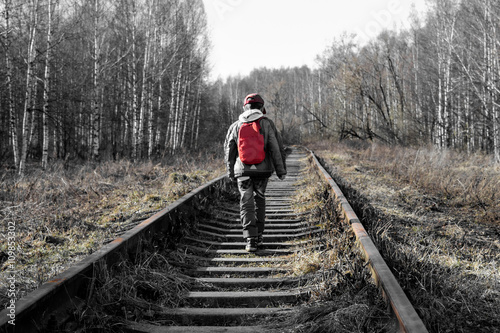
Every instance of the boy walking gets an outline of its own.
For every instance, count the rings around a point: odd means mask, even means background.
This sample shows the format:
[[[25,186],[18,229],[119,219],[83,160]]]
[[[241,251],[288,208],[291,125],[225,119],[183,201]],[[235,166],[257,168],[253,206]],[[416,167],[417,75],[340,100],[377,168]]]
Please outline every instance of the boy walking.
[[[263,243],[263,234],[265,226],[265,212],[266,208],[265,195],[268,179],[275,170],[280,180],[285,179],[286,171],[286,156],[281,137],[272,121],[265,116],[264,101],[260,95],[255,93],[246,96],[243,106],[243,111],[238,120],[230,126],[224,143],[225,155],[225,160],[229,178],[237,181],[240,194],[240,215],[243,231],[243,236],[247,242],[245,250],[249,252],[255,252]],[[251,126],[255,132],[253,136],[246,133],[252,132]],[[263,143],[263,149],[259,144],[254,142]]]

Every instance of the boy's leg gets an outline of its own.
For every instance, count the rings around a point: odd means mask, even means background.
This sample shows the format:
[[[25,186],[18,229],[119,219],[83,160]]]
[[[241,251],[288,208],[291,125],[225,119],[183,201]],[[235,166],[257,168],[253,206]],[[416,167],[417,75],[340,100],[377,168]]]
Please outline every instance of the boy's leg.
[[[256,212],[256,225],[258,234],[261,235],[263,234],[265,226],[266,206],[265,192],[267,187],[268,182],[268,178],[261,179],[253,179],[254,182],[253,185],[255,196],[254,195],[255,200]]]
[[[251,237],[257,237],[258,233],[256,222],[255,210],[254,195],[254,188],[252,179],[247,179],[245,180],[238,180],[238,187],[240,194],[240,217],[242,225],[243,231],[243,236],[245,239]]]

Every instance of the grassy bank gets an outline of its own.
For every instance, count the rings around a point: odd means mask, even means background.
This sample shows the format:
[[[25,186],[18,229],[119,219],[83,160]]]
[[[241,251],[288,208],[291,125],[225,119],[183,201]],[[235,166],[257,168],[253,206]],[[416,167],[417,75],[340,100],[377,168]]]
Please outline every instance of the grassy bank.
[[[15,226],[16,254],[14,266],[18,299],[59,273],[65,270],[73,263],[94,252],[102,246],[193,189],[224,172],[222,160],[215,154],[204,153],[197,155],[183,155],[163,161],[134,163],[126,161],[105,162],[97,165],[65,166],[61,163],[53,164],[47,172],[32,167],[22,179],[12,171],[0,169],[0,218],[2,222],[0,233],[0,304],[6,304],[7,284],[6,275],[10,273],[6,236],[7,226]]]
[[[500,169],[488,156],[478,155],[468,156],[450,151],[323,143],[310,145],[321,157],[346,195],[431,332],[500,332],[498,312],[500,305],[500,205],[497,190],[500,186]],[[20,297],[140,222],[187,192],[223,172],[223,164],[220,158],[205,154],[188,158],[179,157],[172,161],[135,163],[124,161],[64,168],[62,164],[53,165],[49,171],[32,170],[21,180],[7,170],[0,174],[0,218],[3,222],[1,233],[4,239],[9,221],[15,225],[17,251],[16,264],[16,285]],[[293,274],[306,274],[315,288],[313,301],[295,317],[287,318],[290,331],[300,326],[301,332],[326,331],[348,318],[352,329],[363,329],[371,323],[384,331],[387,318],[374,287],[369,281],[363,262],[354,258],[352,235],[332,214],[334,206],[317,180],[308,178],[297,198],[297,211],[312,211],[311,220],[328,228],[328,237],[323,239],[326,251],[304,254],[290,262]],[[153,297],[159,306],[173,306],[180,300],[167,293],[158,295],[153,293],[162,285],[171,285],[177,296],[184,290],[186,282],[172,266],[165,254],[156,249],[144,253],[145,259],[138,267],[124,266],[121,278],[104,279],[101,287],[119,296],[132,278],[140,282],[125,301],[138,311]],[[6,283],[5,276],[8,272],[5,239],[0,240],[0,283]],[[107,310],[114,315],[121,311],[123,304],[106,297],[102,303],[121,306]],[[0,296],[5,297],[6,284],[0,284]],[[170,271],[169,277],[156,273]],[[347,318],[352,312],[359,316]]]
[[[498,189],[500,185],[500,166],[493,164],[491,157],[480,155],[469,156],[451,151],[387,147],[378,145],[355,145],[318,143],[311,146],[326,163],[388,262],[428,328],[432,332],[500,332],[500,322],[498,311],[500,304],[500,206]]]

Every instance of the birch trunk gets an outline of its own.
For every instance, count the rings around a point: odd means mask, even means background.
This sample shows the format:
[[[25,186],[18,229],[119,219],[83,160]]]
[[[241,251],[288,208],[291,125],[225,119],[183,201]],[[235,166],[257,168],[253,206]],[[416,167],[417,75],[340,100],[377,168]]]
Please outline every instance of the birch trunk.
[[[452,55],[455,31],[456,11],[452,2],[443,2],[437,4],[442,6],[437,8],[438,12],[437,20],[438,20],[436,29],[437,33],[436,38],[438,77],[437,122],[438,120],[437,133],[440,148],[445,145],[450,146],[452,137],[451,139],[452,114],[449,109],[449,104],[451,88],[451,77]]]
[[[158,118],[160,117],[162,108],[162,95],[163,91],[162,87],[162,81],[160,78],[159,82],[158,91],[157,103],[156,101],[157,106]],[[162,135],[162,131],[160,130],[164,127],[157,122],[156,131],[156,137],[155,141],[158,146],[161,141]]]
[[[149,93],[148,85],[149,73],[149,65],[151,42],[151,36],[150,29],[152,17],[152,5],[150,5],[148,11],[148,15],[146,33],[145,40],[144,55],[142,72],[141,101],[139,116],[139,121],[138,144],[138,153],[139,157],[142,157],[142,150],[144,138],[143,136],[144,130],[145,115],[150,112]],[[149,155],[149,141],[148,143],[148,157]],[[149,125],[148,127],[148,133],[150,130]]]
[[[35,47],[35,40],[38,22],[38,0],[32,0],[30,3],[31,7],[30,12],[30,21],[31,25],[29,37],[29,41],[27,55],[26,87],[26,92],[25,96],[24,109],[22,135],[22,144],[20,160],[19,173],[20,175],[24,175],[26,165],[28,146],[30,135],[30,124],[32,113],[32,104],[34,99],[33,92],[33,83],[34,79],[33,71],[36,52]]]
[[[181,60],[178,70],[176,79],[174,82],[172,89],[172,104],[173,108],[171,110],[171,117],[170,121],[173,125],[171,131],[171,138],[170,142],[173,151],[177,151],[178,147],[180,131],[180,119],[181,115],[180,110],[180,102],[181,96],[180,98],[182,87],[182,76],[183,60]]]
[[[16,113],[14,109],[13,92],[12,81],[12,67],[10,51],[11,42],[10,35],[10,13],[12,4],[10,0],[5,0],[5,8],[4,12],[5,24],[5,53],[6,75],[7,102],[7,106],[9,114],[9,118],[10,140],[12,147],[14,167],[15,165],[16,169],[19,165],[19,149],[18,140],[17,121],[17,117]]]
[[[487,33],[485,33],[487,66],[486,67],[487,85],[489,93],[489,97],[490,111],[488,116],[491,120],[491,135],[490,133],[493,156],[496,162],[500,162],[500,134],[499,127],[500,125],[498,101],[498,90],[495,85],[499,78],[499,72],[500,68],[498,58],[498,51],[496,43],[497,37],[495,24],[492,17],[495,13],[492,13],[492,6],[490,0],[485,0],[485,7],[486,29]]]
[[[148,101],[147,125],[147,158],[151,160],[153,150],[154,142],[154,137],[153,120],[154,114],[153,109],[152,92],[152,88],[151,84],[149,84],[147,97]]]
[[[454,35],[455,15],[451,22],[449,34],[445,37],[448,43],[446,53],[444,85],[443,107],[444,127],[446,143],[447,147],[450,148],[452,144],[452,126],[453,122],[452,118],[453,114],[449,108],[449,104],[451,89],[451,77],[452,55],[453,41]]]
[[[52,0],[48,0],[48,21],[47,34],[45,66],[44,81],[43,106],[43,133],[42,156],[42,167],[44,170],[47,168],[48,160],[49,138],[48,114],[49,110],[49,102],[50,80],[50,62],[51,58],[52,38]]]
[[[190,118],[188,113],[189,107],[186,107],[186,103],[189,105],[189,101],[186,102],[188,93],[190,89],[190,80],[189,75],[191,72],[191,54],[188,60],[188,67],[187,72],[184,76],[183,91],[181,97],[180,109],[180,113],[182,117],[183,128],[182,128],[180,141],[179,148],[184,148],[186,145],[185,141],[187,134],[188,122]]]
[[[91,157],[94,161],[99,159],[100,138],[100,116],[99,89],[99,58],[100,54],[98,37],[99,38],[98,32],[99,22],[99,0],[94,0],[93,5],[94,13],[94,18],[92,54],[92,80],[91,113]]]
[[[198,84],[196,96],[194,103],[194,114],[191,129],[191,147],[197,149],[198,147],[199,125],[200,116],[201,102],[201,83],[199,82]]]
[[[173,137],[175,121],[175,115],[176,111],[175,109],[176,105],[175,100],[175,91],[176,91],[175,87],[177,86],[175,77],[172,81],[171,86],[170,101],[169,106],[169,110],[167,118],[168,124],[167,123],[167,128],[165,140],[165,146],[167,149],[169,153],[170,153],[173,148],[173,143],[174,139]]]
[[[125,147],[130,147],[130,143],[132,143],[132,152],[133,150],[134,137],[133,128],[134,115],[133,108],[131,102],[129,98],[124,98],[124,119],[125,117],[124,126],[124,131],[122,140],[124,145],[124,150]],[[124,67],[126,68],[126,75],[124,75],[123,90],[129,96],[133,88],[128,76],[130,72],[130,63],[131,62],[127,61]],[[129,156],[134,156],[130,149],[125,150]],[[128,37],[127,40],[128,43]]]
[[[140,143],[139,139],[140,125],[140,117],[138,108],[137,73],[136,40],[136,9],[135,4],[136,3],[132,2],[132,20],[131,24],[132,34],[132,59],[131,68],[132,78],[131,82],[132,88],[132,116],[133,121],[132,132],[132,140],[133,138],[132,147],[132,157],[135,162],[139,159],[139,151]]]
[[[153,154],[155,145],[159,140],[155,132],[155,124],[159,118],[158,114],[160,109],[161,101],[161,78],[159,62],[159,48],[157,44],[158,38],[158,29],[155,27],[152,34],[151,40],[156,42],[152,42],[150,52],[152,59],[151,79],[149,84],[148,95],[149,111],[147,128],[148,140],[148,148],[147,155],[148,159],[151,159]],[[154,92],[157,86],[158,88],[158,96],[155,101]],[[153,17],[151,17],[149,22],[153,21]],[[157,123],[156,128],[160,127]],[[156,114],[155,111],[155,104],[156,106]]]

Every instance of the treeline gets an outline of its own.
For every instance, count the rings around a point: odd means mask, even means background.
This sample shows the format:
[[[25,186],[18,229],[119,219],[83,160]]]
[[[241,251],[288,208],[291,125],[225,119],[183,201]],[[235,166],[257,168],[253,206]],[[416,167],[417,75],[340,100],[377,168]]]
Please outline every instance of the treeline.
[[[5,65],[0,67],[0,163],[15,166],[22,174],[27,161],[33,161],[45,167],[50,159],[100,160],[126,158],[134,159],[155,158],[183,151],[190,151],[223,141],[226,130],[242,110],[242,100],[247,93],[256,92],[263,94],[269,113],[288,143],[298,143],[305,137],[316,138],[377,140],[390,144],[413,145],[432,145],[470,152],[481,151],[492,154],[500,163],[500,63],[499,59],[500,3],[492,0],[430,0],[426,17],[413,16],[410,27],[401,32],[385,31],[364,45],[358,45],[354,36],[343,35],[318,56],[318,68],[255,69],[248,76],[208,82],[208,61],[209,44],[205,12],[201,0],[0,0],[0,59]]]
[[[470,152],[481,151],[494,154],[496,161],[500,162],[500,57],[500,2],[491,0],[434,0],[429,2],[429,11],[423,19],[416,15],[412,18],[411,27],[402,32],[385,31],[365,45],[357,46],[354,36],[343,36],[318,57],[318,69],[312,70],[306,67],[275,70],[265,69],[254,70],[247,78],[231,78],[226,82],[218,82],[220,118],[234,120],[241,109],[241,98],[248,91],[262,92],[272,114],[288,139],[296,141],[305,135],[332,137],[337,139],[358,138],[365,140],[379,140],[389,144],[414,145],[432,145]]]
[[[0,57],[4,66],[0,66],[0,161],[7,161],[23,172],[29,160],[41,161],[45,167],[49,158],[95,160],[126,157],[136,159],[171,153],[180,149],[197,147],[202,94],[206,87],[208,43],[205,11],[201,0],[0,0]]]

